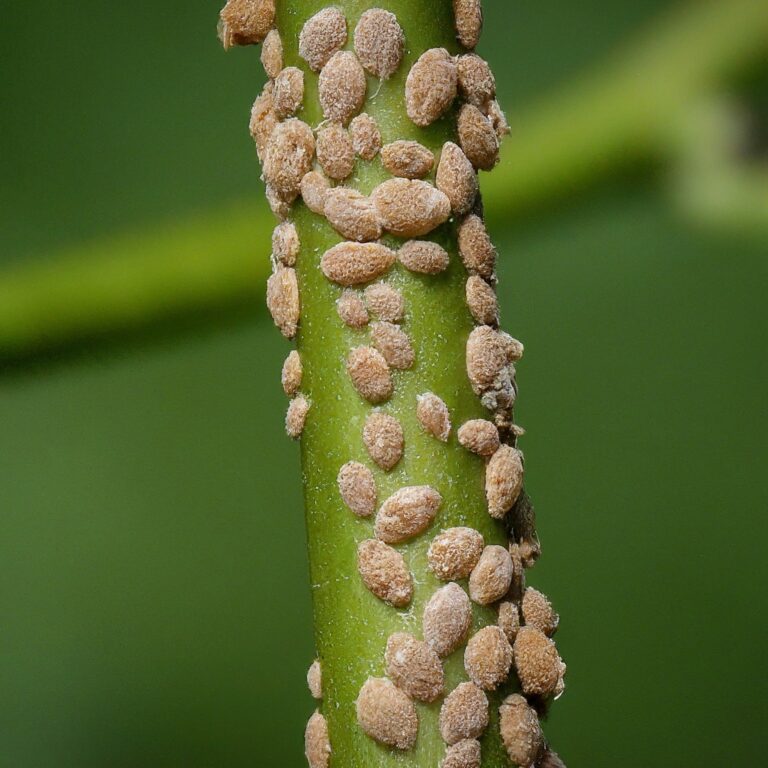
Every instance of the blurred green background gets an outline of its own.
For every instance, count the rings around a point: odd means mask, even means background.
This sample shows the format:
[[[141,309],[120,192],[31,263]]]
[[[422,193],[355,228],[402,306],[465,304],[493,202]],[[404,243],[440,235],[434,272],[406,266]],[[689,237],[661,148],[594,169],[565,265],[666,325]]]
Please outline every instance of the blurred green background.
[[[766,515],[766,344],[768,54],[764,48],[676,114],[662,115],[670,143],[647,146],[637,136],[612,153],[592,183],[568,184],[507,214],[499,197],[492,226],[499,249],[504,326],[526,343],[518,414],[545,555],[528,581],[552,595],[563,617],[558,642],[569,666],[568,691],[555,708],[546,731],[570,767],[764,765],[763,730],[768,711],[765,655]],[[279,368],[288,348],[267,318],[256,268],[242,295],[187,311],[3,359],[0,387],[0,765],[16,768],[224,768],[304,765],[302,732],[312,704],[303,679],[313,651],[297,449],[284,437]],[[224,56],[215,37],[216,2],[6,3],[0,33],[0,268],[23,271],[112,233],[146,230],[180,217],[186,222],[260,194],[259,170],[246,128],[249,108],[264,78],[254,49]],[[586,72],[608,77],[633,44],[670,22],[679,1],[547,0],[537,3],[486,0],[486,30],[480,50],[494,65],[501,99],[513,126],[541,101],[555,102]],[[254,261],[269,239],[260,214],[252,233]],[[678,51],[683,67],[707,53],[696,48]],[[616,110],[636,97],[631,89],[616,95]],[[697,5],[729,9],[728,0]]]

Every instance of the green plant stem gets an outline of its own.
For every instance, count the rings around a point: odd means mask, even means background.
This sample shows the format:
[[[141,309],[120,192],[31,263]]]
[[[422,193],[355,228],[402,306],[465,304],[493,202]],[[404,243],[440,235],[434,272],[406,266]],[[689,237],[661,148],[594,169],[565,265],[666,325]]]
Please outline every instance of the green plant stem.
[[[692,0],[659,20],[631,46],[574,84],[513,117],[514,141],[507,142],[499,169],[483,178],[489,222],[497,221],[564,195],[624,164],[675,153],[677,144],[669,135],[679,113],[696,107],[708,93],[721,87],[727,78],[765,56],[765,40],[768,36],[768,5],[762,0]],[[0,360],[31,355],[46,349],[115,330],[129,329],[170,315],[224,307],[255,299],[266,277],[268,243],[253,233],[266,231],[270,216],[262,199],[254,199],[140,234],[109,238],[61,252],[39,262],[18,264],[0,271]]]

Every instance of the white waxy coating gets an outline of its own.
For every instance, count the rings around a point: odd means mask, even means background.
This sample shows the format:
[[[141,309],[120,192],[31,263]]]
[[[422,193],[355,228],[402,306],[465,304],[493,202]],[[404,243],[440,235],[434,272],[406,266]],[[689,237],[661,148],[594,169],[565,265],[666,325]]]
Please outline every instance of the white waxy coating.
[[[286,415],[285,425],[287,435],[293,439],[298,439],[301,435],[305,426],[307,415],[310,408],[310,402],[302,395],[298,395],[290,401]]]
[[[283,365],[281,376],[281,381],[285,394],[292,397],[300,388],[303,376],[303,369],[299,353],[295,350],[292,350],[287,357]]]
[[[321,666],[319,660],[315,660],[308,669],[307,676],[307,684],[312,697],[318,700],[322,700],[322,679]]]
[[[401,691],[387,678],[368,678],[361,689],[356,702],[356,707],[358,723],[365,733],[379,743],[403,750],[411,749],[415,744],[418,731],[418,716],[414,705],[405,693]]]
[[[441,658],[451,654],[465,641],[470,631],[472,620],[472,609],[469,597],[458,584],[452,582],[435,591],[425,607],[423,615],[423,632],[425,640]]]
[[[283,265],[289,267],[294,267],[300,251],[300,242],[295,225],[291,222],[281,222],[274,228],[272,236],[272,255]]]
[[[307,724],[305,732],[305,755],[310,768],[328,768],[330,761],[331,749],[328,730],[327,721],[317,710],[310,718]]]
[[[442,497],[437,491],[429,486],[409,486],[401,488],[389,497],[382,505],[377,514],[374,528],[376,537],[388,544],[402,543],[427,529],[432,523],[442,502]]]

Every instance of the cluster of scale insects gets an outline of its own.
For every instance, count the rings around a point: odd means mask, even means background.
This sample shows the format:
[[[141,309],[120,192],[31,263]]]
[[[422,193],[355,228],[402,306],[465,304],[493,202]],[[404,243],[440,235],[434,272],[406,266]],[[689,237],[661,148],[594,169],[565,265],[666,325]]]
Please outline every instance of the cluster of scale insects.
[[[482,25],[481,0],[453,0],[457,39],[468,52],[454,57],[441,47],[425,51],[412,66],[405,85],[405,111],[415,126],[428,127],[461,100],[457,120],[458,143],[445,142],[438,157],[420,142],[400,140],[384,145],[376,121],[364,111],[368,74],[385,81],[399,69],[405,49],[405,35],[395,15],[377,7],[364,12],[355,25],[352,50],[347,50],[348,22],[340,9],[329,6],[304,22],[298,51],[317,78],[324,123],[316,130],[294,116],[304,103],[304,74],[300,68],[283,65],[283,46],[275,21],[275,0],[229,0],[221,14],[220,34],[225,46],[263,43],[261,59],[269,80],[253,107],[250,128],[262,165],[269,203],[280,221],[272,238],[274,271],[268,282],[267,303],[278,329],[289,339],[296,335],[302,310],[295,267],[300,250],[298,231],[288,219],[292,203],[300,196],[311,211],[324,217],[345,240],[323,254],[319,267],[328,280],[343,288],[336,309],[342,322],[353,329],[370,328],[370,344],[350,349],[345,366],[356,391],[373,406],[387,401],[394,392],[392,369],[409,370],[416,356],[402,324],[406,313],[404,298],[383,279],[396,263],[415,273],[435,276],[449,267],[449,254],[440,244],[420,239],[452,217],[458,220],[458,250],[467,273],[466,304],[476,324],[466,343],[466,375],[492,418],[468,420],[456,430],[460,445],[484,459],[488,515],[498,520],[513,518],[510,546],[486,545],[480,532],[466,526],[444,529],[433,538],[428,551],[428,567],[445,585],[432,594],[422,613],[422,640],[401,631],[390,635],[384,650],[386,677],[366,679],[356,701],[358,725],[375,741],[401,751],[415,747],[419,722],[415,702],[442,701],[438,728],[447,748],[440,768],[480,768],[482,736],[490,721],[487,693],[505,683],[514,669],[522,692],[505,697],[499,709],[500,734],[511,762],[519,767],[563,765],[545,743],[537,714],[563,692],[565,667],[552,640],[559,618],[543,593],[525,585],[524,569],[533,565],[540,553],[529,502],[523,490],[523,456],[514,444],[522,431],[511,420],[516,391],[514,364],[522,357],[523,345],[499,329],[495,281],[496,252],[479,212],[477,170],[491,170],[498,161],[499,141],[510,130],[495,97],[495,80],[487,63],[474,53]],[[374,537],[358,544],[358,573],[369,592],[398,609],[410,605],[415,587],[405,560],[395,547],[429,530],[443,504],[439,490],[429,486],[404,486],[379,504],[374,473],[361,462],[351,461],[340,467],[337,480],[340,497],[355,516],[374,519]],[[371,460],[384,471],[391,471],[404,455],[404,431],[395,416],[372,410],[361,435]],[[301,392],[303,370],[299,353],[292,350],[282,368],[282,386],[290,399],[285,428],[293,439],[301,435],[312,405]],[[413,405],[423,431],[445,443],[452,432],[450,411],[438,394],[425,391]],[[326,719],[316,711],[306,727],[305,748],[310,768],[328,768],[333,754]],[[339,184],[352,175],[357,157],[370,162],[377,156],[391,177],[367,195]],[[446,694],[442,660],[463,646],[467,680]],[[497,623],[472,632],[472,603],[497,607]],[[322,699],[322,666],[315,660],[306,678],[313,697]],[[396,251],[378,241],[385,233],[409,240]],[[424,180],[434,169],[434,183]],[[456,581],[467,580],[466,592]]]

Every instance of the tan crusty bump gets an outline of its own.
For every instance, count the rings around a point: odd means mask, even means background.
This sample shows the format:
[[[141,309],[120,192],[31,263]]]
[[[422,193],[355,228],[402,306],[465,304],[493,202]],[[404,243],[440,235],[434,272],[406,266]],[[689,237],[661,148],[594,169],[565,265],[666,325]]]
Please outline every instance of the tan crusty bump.
[[[526,695],[547,696],[554,694],[558,687],[558,683],[564,672],[564,666],[558,654],[554,642],[538,629],[532,626],[522,626],[519,631],[514,643],[514,659],[516,671],[523,691]]]
[[[363,13],[354,31],[354,49],[364,68],[377,78],[388,79],[398,68],[403,56],[405,40],[403,32],[394,14],[379,8],[373,8]]]
[[[475,273],[486,279],[493,278],[495,269],[497,254],[481,218],[471,213],[461,223],[458,230],[458,242],[460,255],[467,270],[471,273]]]
[[[417,418],[422,428],[442,442],[447,442],[451,429],[450,414],[448,408],[443,400],[433,393],[429,392],[417,396]]]
[[[436,242],[418,240],[410,240],[401,247],[397,253],[398,260],[410,271],[423,274],[437,274],[447,269],[449,262],[449,255],[445,249]]]
[[[440,768],[480,768],[481,764],[481,747],[480,742],[474,739],[466,739],[448,747],[444,757],[440,764]]]
[[[471,331],[466,345],[466,364],[468,377],[476,394],[480,394],[484,391],[493,387],[502,371],[513,361],[516,348],[509,342],[511,338],[489,326],[478,326]]]
[[[452,142],[446,142],[443,146],[436,174],[435,182],[438,189],[445,193],[450,200],[452,212],[456,215],[462,215],[468,213],[472,208],[475,202],[479,188],[476,174],[472,165],[460,147]]]
[[[351,136],[341,124],[332,122],[318,131],[316,146],[317,159],[326,175],[332,179],[345,180],[354,170],[355,154]]]
[[[379,351],[370,347],[362,347],[353,348],[348,355],[346,367],[353,384],[362,397],[374,404],[386,401],[392,395],[393,385],[389,365]]]
[[[312,697],[318,700],[322,700],[322,679],[321,666],[319,660],[315,660],[308,669],[307,676],[307,684]]]
[[[382,744],[404,750],[411,749],[415,744],[418,732],[418,717],[414,703],[387,678],[368,678],[361,689],[356,702],[357,720],[364,732],[373,739]]]
[[[549,747],[545,747],[537,764],[537,768],[566,768],[565,764],[559,756],[558,754],[553,751]]]
[[[267,183],[265,187],[265,196],[271,210],[278,220],[282,221],[286,219],[290,213],[292,200],[286,200],[283,194],[271,184]]]
[[[382,229],[377,210],[370,199],[355,189],[340,186],[328,190],[325,197],[324,214],[336,231],[349,240],[360,242],[368,242],[378,239],[382,233]]]
[[[489,723],[489,707],[486,695],[478,686],[471,682],[462,682],[446,698],[441,709],[439,719],[439,725],[441,736],[447,744],[452,745],[466,739],[477,739],[482,735]]]
[[[465,670],[472,681],[480,687],[486,690],[493,690],[507,679],[512,663],[513,654],[512,649],[503,631],[498,626],[492,625],[480,629],[468,642],[465,650],[464,661]]]
[[[257,155],[261,161],[268,142],[277,124],[278,120],[273,108],[273,82],[268,82],[261,93],[254,102],[251,112],[249,127],[250,133],[256,145]]]
[[[336,302],[337,312],[341,320],[348,326],[354,328],[361,328],[368,324],[369,318],[367,309],[358,292],[347,288],[342,294]]]
[[[310,718],[307,724],[305,732],[305,755],[310,768],[329,768],[331,749],[327,724],[326,720],[317,710]]]
[[[493,100],[488,106],[487,115],[493,126],[499,141],[512,132],[504,112],[497,101]]]
[[[330,7],[318,12],[305,23],[301,31],[299,39],[299,55],[306,60],[313,71],[319,72],[331,57],[335,53],[343,48],[347,40],[347,29],[346,20],[342,12],[338,8]]]
[[[459,92],[466,102],[484,110],[494,98],[496,94],[495,79],[488,63],[478,55],[471,53],[459,57],[457,63],[458,86]]]
[[[376,122],[368,113],[361,113],[352,120],[349,128],[356,154],[365,160],[370,161],[379,153],[382,145],[382,138]]]
[[[457,37],[460,43],[466,48],[470,49],[475,48],[478,43],[482,29],[483,19],[481,0],[453,0],[453,4]]]
[[[285,67],[278,75],[274,82],[273,100],[274,110],[279,119],[283,119],[296,113],[302,104],[304,96],[304,73],[296,67]]]
[[[365,72],[353,52],[346,51],[337,51],[323,67],[319,77],[318,85],[319,97],[324,116],[330,120],[338,121],[346,125],[356,113],[360,111],[365,99],[367,85]]]
[[[374,347],[380,352],[391,367],[400,370],[408,369],[414,364],[415,354],[408,336],[398,325],[392,323],[379,321],[372,324],[371,329],[371,336]]]
[[[458,584],[452,582],[434,592],[424,609],[423,618],[423,631],[424,639],[440,657],[446,657],[455,651],[466,639],[470,631],[472,620],[472,610],[469,597]]]
[[[425,702],[431,702],[443,694],[444,686],[444,675],[440,658],[428,644],[406,633],[400,632],[392,634],[388,639],[385,654],[386,673],[395,684],[411,698]]]
[[[475,321],[482,325],[497,326],[499,321],[498,301],[494,288],[478,275],[471,275],[467,281],[465,291],[467,305]]]
[[[484,550],[480,559],[470,575],[469,584],[469,593],[472,600],[481,605],[488,605],[499,600],[505,596],[509,589],[513,575],[513,565],[509,552],[505,547],[497,545],[488,545]]]
[[[301,181],[304,175],[310,171],[315,149],[315,142],[312,130],[307,124],[296,118],[292,118],[276,125],[265,148],[263,164],[263,172],[265,180],[284,201],[291,202],[299,194]]]
[[[405,88],[406,110],[409,117],[417,126],[426,127],[443,115],[450,107],[457,95],[457,71],[455,61],[444,48],[429,49],[415,62],[408,75]]]
[[[519,610],[516,604],[510,601],[506,601],[499,604],[498,611],[498,624],[511,644],[513,644],[518,632],[520,628],[520,621]]]
[[[261,51],[260,59],[265,72],[269,78],[273,79],[277,78],[283,67],[283,49],[281,37],[277,29],[272,29],[267,35],[263,43]]]
[[[407,540],[421,533],[431,525],[442,502],[442,497],[437,491],[429,486],[407,486],[399,489],[383,503],[376,516],[374,531],[377,538],[388,544],[396,544]]]
[[[537,715],[534,709],[530,707],[524,697],[518,694],[514,694],[507,697],[502,704],[499,711],[500,717],[500,734],[511,762],[519,766],[531,766],[536,762],[543,747],[543,736]]]
[[[464,423],[458,430],[458,438],[461,445],[471,451],[485,458],[489,458],[498,450],[500,443],[498,429],[492,422],[481,419],[474,419]]]
[[[430,545],[427,556],[430,570],[441,580],[452,580],[466,578],[477,564],[483,552],[484,544],[483,536],[477,531],[468,527],[454,527],[443,531],[434,538]]]
[[[302,395],[298,395],[290,401],[287,411],[285,422],[286,432],[289,437],[293,439],[298,439],[302,433],[306,422],[306,418],[310,407],[309,401]]]
[[[513,563],[513,579],[506,599],[511,600],[518,604],[521,602],[526,587],[525,568],[519,545],[515,542],[511,542],[508,549]]]
[[[295,350],[292,350],[287,357],[282,368],[281,381],[283,389],[286,395],[291,396],[295,394],[300,388],[303,376],[303,369],[299,353]]]
[[[369,282],[385,274],[390,268],[396,259],[396,255],[394,251],[378,243],[367,243],[345,242],[337,245],[328,250],[321,259],[321,268],[325,276],[330,280],[344,286],[349,286]]]
[[[394,416],[378,411],[374,411],[367,417],[363,432],[363,442],[370,456],[382,469],[389,471],[397,464],[403,455],[404,445],[404,433],[399,421]]]
[[[393,176],[413,179],[425,177],[432,169],[434,165],[434,156],[431,150],[416,141],[406,140],[398,140],[383,147],[381,151],[382,166]]]
[[[391,547],[380,541],[373,539],[362,541],[358,546],[357,557],[357,566],[363,582],[368,590],[378,598],[398,608],[403,608],[410,603],[413,593],[413,585],[411,577],[402,555]]]
[[[507,445],[502,445],[490,459],[486,468],[486,478],[485,483],[489,514],[496,519],[502,519],[518,498],[522,489],[524,472],[521,452]]]
[[[300,192],[303,200],[307,207],[313,212],[320,215],[324,215],[325,202],[327,194],[330,188],[330,182],[321,172],[313,170],[304,175],[300,184]]]
[[[294,224],[290,222],[282,222],[275,227],[272,236],[272,254],[276,260],[285,266],[290,267],[294,266],[300,251],[300,242],[296,228]]]
[[[267,305],[275,324],[286,338],[293,338],[297,332],[300,315],[300,302],[298,285],[296,273],[293,268],[279,267],[269,278],[267,284]]]
[[[550,637],[556,632],[559,622],[559,617],[548,598],[543,593],[529,586],[524,593],[522,604],[522,613],[525,624],[536,628]]]
[[[371,194],[385,229],[395,235],[402,237],[415,237],[425,235],[447,220],[450,215],[450,201],[446,195],[427,182],[420,180],[413,180],[401,178],[394,178],[386,181],[376,187]]]
[[[377,498],[377,491],[374,476],[370,469],[358,462],[350,461],[343,465],[339,471],[337,478],[337,482],[340,494],[344,502],[354,514],[360,517],[366,517],[374,514]]]
[[[240,46],[261,43],[273,25],[275,17],[275,0],[228,0],[226,4],[220,13],[219,36],[225,49],[235,45]]]
[[[465,104],[460,110],[457,124],[460,144],[463,151],[474,167],[483,170],[489,171],[495,166],[499,158],[499,141],[491,121],[476,107],[470,104]]]
[[[405,311],[405,303],[401,293],[396,289],[386,283],[378,282],[365,288],[364,297],[370,312],[380,320],[389,322],[398,323],[402,321]]]

